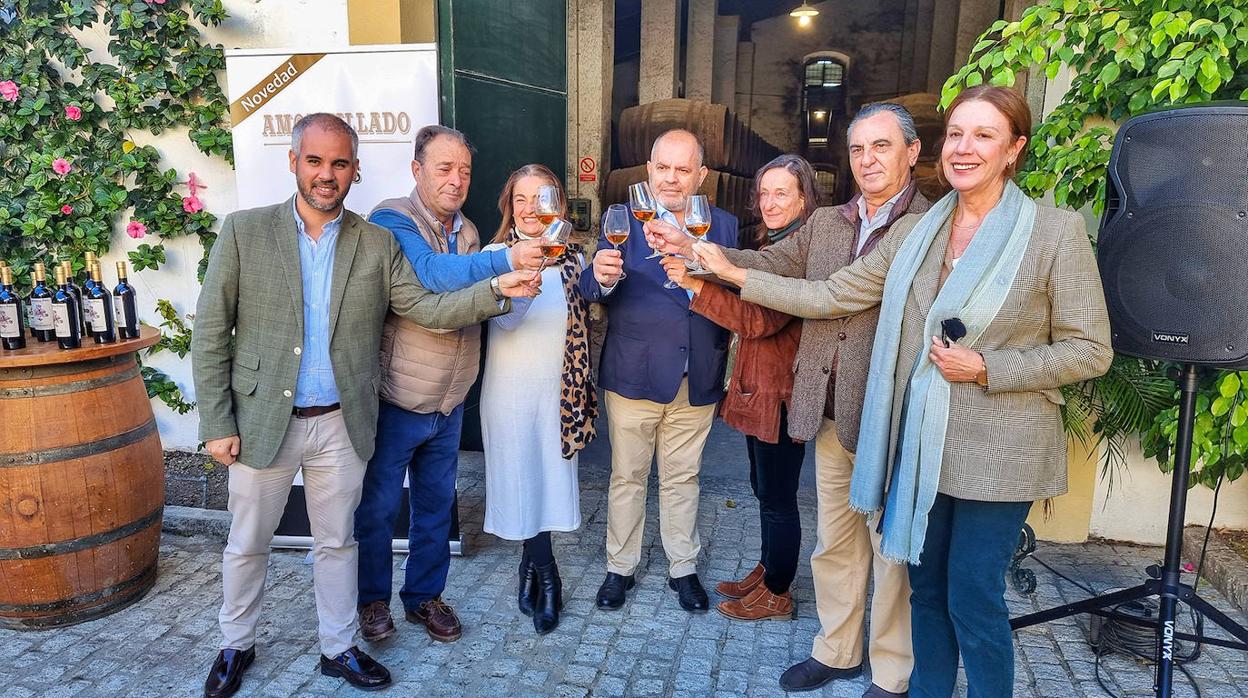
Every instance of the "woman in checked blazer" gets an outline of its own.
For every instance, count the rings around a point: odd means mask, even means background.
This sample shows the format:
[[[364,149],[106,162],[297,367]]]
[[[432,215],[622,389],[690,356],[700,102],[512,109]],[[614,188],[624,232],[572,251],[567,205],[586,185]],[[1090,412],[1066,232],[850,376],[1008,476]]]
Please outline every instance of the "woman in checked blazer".
[[[700,260],[721,278],[741,286],[742,299],[805,318],[835,318],[881,305],[881,317],[873,349],[850,499],[854,508],[876,514],[885,556],[909,563],[915,664],[910,684],[910,696],[952,696],[960,654],[972,698],[1013,694],[1013,655],[1003,577],[1020,529],[1033,502],[1067,491],[1066,439],[1060,418],[1061,386],[1103,375],[1113,358],[1103,291],[1081,216],[1033,203],[1011,180],[1026,150],[1031,118],[1025,99],[1011,89],[981,86],[962,92],[947,109],[941,171],[954,190],[924,215],[903,218],[874,251],[823,281],[792,279],[732,266],[714,245],[696,245]]]

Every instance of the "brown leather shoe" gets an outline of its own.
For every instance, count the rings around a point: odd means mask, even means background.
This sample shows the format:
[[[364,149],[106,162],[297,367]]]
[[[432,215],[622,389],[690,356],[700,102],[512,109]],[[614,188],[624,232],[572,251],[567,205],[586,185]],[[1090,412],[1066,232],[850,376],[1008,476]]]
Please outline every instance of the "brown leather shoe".
[[[759,584],[749,595],[742,599],[731,599],[717,604],[717,610],[722,614],[733,619],[747,621],[770,620],[792,620],[794,608],[792,598],[789,592],[779,595],[774,594],[764,585]]]
[[[731,599],[740,599],[745,597],[762,584],[764,573],[764,569],[760,562],[742,581],[729,581],[721,582],[716,585],[715,590],[719,595]]]
[[[377,600],[367,604],[359,610],[360,626],[362,637],[366,642],[375,643],[386,639],[396,634],[397,630],[393,622],[387,602],[383,600]]]
[[[429,635],[433,640],[441,642],[454,642],[462,637],[462,626],[453,609],[438,597],[419,604],[416,610],[407,610],[405,616],[407,621],[418,624],[424,625]]]

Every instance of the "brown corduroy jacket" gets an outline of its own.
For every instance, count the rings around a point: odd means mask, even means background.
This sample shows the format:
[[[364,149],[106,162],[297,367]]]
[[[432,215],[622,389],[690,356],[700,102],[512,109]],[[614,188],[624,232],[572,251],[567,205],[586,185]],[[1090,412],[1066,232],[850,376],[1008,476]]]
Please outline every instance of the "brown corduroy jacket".
[[[875,307],[847,317],[830,320],[807,320],[801,323],[799,346],[792,368],[794,381],[788,417],[789,435],[795,440],[810,441],[815,438],[824,417],[829,385],[835,374],[834,410],[837,435],[843,447],[851,453],[856,449],[862,407],[879,309]],[[804,225],[777,243],[759,251],[724,249],[726,257],[736,265],[793,278],[824,280],[853,260],[858,231],[856,200],[844,205],[818,208]],[[897,219],[908,213],[922,213],[930,208],[930,204],[911,183],[909,192],[898,199],[885,226],[873,231],[864,248],[864,254],[874,248]]]
[[[779,432],[781,404],[792,410],[790,402],[793,385],[792,363],[797,352],[802,321],[789,315],[743,301],[733,292],[713,283],[705,283],[692,300],[690,309],[738,335],[739,345],[725,397],[718,412],[725,423],[744,434],[775,444],[783,436]]]

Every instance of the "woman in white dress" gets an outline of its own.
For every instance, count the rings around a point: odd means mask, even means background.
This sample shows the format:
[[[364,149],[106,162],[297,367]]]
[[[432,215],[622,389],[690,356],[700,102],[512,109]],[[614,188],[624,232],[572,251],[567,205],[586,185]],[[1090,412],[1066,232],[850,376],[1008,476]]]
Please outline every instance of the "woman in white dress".
[[[552,549],[550,532],[576,530],[580,524],[577,452],[593,438],[597,402],[589,371],[588,305],[579,292],[577,282],[585,261],[578,247],[570,244],[566,253],[541,271],[543,292],[533,299],[514,299],[511,312],[490,320],[480,408],[486,465],[486,511],[483,529],[506,540],[524,540],[517,601],[521,612],[532,616],[536,631],[543,635],[557,627],[562,603],[562,587]],[[559,180],[545,165],[529,164],[516,171],[508,178],[499,200],[502,224],[487,252],[540,236],[545,228],[534,211],[540,186],[550,184],[559,188],[561,202],[566,200]]]

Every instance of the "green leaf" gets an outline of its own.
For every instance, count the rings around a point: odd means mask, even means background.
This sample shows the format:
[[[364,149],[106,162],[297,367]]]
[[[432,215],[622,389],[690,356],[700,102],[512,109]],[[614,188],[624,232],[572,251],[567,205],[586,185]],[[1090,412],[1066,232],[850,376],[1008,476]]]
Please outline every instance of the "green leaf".
[[[1228,413],[1232,404],[1232,399],[1225,396],[1220,396],[1213,401],[1210,412],[1214,417],[1220,417]]]
[[[1231,416],[1230,421],[1232,427],[1238,427],[1248,423],[1248,407],[1241,403],[1242,404],[1237,405]]]
[[[1219,76],[1218,64],[1211,56],[1206,55],[1201,62],[1200,68],[1202,73],[1209,78],[1215,78]]]
[[[1232,437],[1235,443],[1241,447],[1248,447],[1248,423],[1234,429]]]
[[[1117,80],[1117,79],[1121,73],[1121,69],[1118,63],[1110,63],[1105,65],[1100,74],[1100,80],[1104,83],[1112,83]]]
[[[973,87],[982,84],[983,80],[983,75],[979,72],[973,72],[967,75],[965,82],[966,87]]]
[[[1233,372],[1229,372],[1219,381],[1219,392],[1221,396],[1229,399],[1234,397],[1238,393],[1241,388],[1241,382],[1239,376]]]

